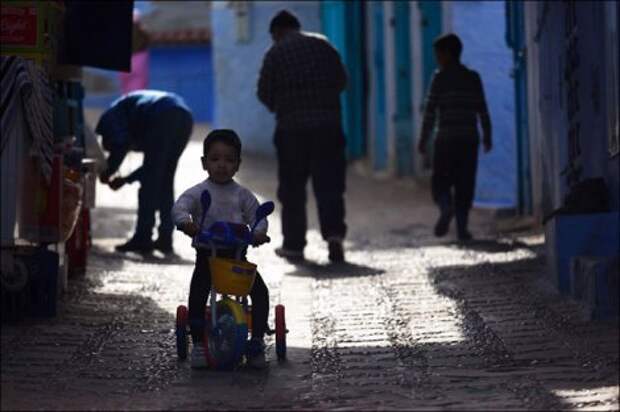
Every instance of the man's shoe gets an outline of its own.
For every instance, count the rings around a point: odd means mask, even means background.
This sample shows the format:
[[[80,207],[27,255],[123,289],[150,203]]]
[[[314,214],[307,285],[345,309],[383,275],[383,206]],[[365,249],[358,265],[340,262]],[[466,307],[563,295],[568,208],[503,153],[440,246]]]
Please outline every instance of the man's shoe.
[[[115,246],[115,250],[119,252],[134,252],[144,254],[148,254],[152,252],[153,248],[153,243],[149,241],[147,242],[138,240],[135,238],[130,239],[130,240],[123,244]]]
[[[304,260],[304,254],[303,250],[298,250],[288,249],[284,247],[280,247],[275,250],[276,255],[291,261],[300,261]]]
[[[467,242],[472,240],[473,238],[472,234],[468,231],[463,231],[465,232],[459,232],[458,235],[458,240],[462,242]]]
[[[345,260],[344,256],[344,252],[343,248],[342,241],[328,241],[328,248],[329,252],[328,256],[329,260],[333,263],[341,263]]]
[[[457,210],[456,215],[457,228],[458,240],[464,242],[470,241],[473,238],[471,234],[467,229],[468,224],[469,210]]]
[[[247,353],[247,360],[249,366],[255,369],[265,369],[268,365],[265,356],[265,345],[262,339],[257,338],[253,338],[248,342]]]
[[[208,367],[205,352],[202,341],[194,344],[191,354],[191,368],[204,368]]]
[[[451,210],[445,210],[447,211],[442,211],[434,229],[434,233],[436,237],[443,237],[448,233],[450,224],[453,214]]]
[[[173,254],[174,252],[172,245],[172,240],[165,240],[161,238],[158,238],[157,240],[153,242],[153,249],[158,250],[164,254],[167,255]]]

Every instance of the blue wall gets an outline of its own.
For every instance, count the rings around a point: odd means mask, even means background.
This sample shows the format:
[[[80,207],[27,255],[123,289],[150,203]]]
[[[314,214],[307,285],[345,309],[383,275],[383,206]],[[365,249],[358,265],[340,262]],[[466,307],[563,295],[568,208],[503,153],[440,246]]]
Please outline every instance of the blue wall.
[[[264,54],[273,43],[268,31],[270,21],[277,11],[285,8],[296,14],[302,25],[302,30],[319,32],[321,28],[320,11],[319,3],[314,1],[295,2],[272,1],[268,2],[249,2],[249,14],[250,34],[248,42],[238,42],[236,36],[235,12],[226,6],[226,2],[213,2],[212,15],[213,44],[215,79],[215,112],[214,127],[231,128],[237,130],[247,151],[274,154],[274,149],[272,140],[275,124],[274,116],[257,100],[256,91],[258,76]]]
[[[485,91],[493,128],[494,148],[490,154],[480,154],[475,199],[476,206],[487,207],[512,208],[517,205],[517,155],[515,125],[515,101],[513,80],[510,76],[513,62],[512,53],[505,41],[506,18],[504,2],[496,1],[452,1],[453,31],[462,39],[464,46],[462,58],[463,63],[480,74]]]
[[[214,110],[214,96],[212,48],[203,46],[176,46],[172,47],[159,47],[151,49],[149,88],[175,92],[184,98],[194,114],[195,121],[202,122],[212,122]]]
[[[212,122],[214,117],[214,83],[212,52],[212,47],[204,46],[178,46],[156,47],[150,49],[149,88],[173,92],[183,97],[193,112],[195,121],[200,122]],[[87,91],[84,103],[84,107],[105,108],[121,94],[118,72],[96,69],[87,69],[91,74],[106,77],[114,84],[114,89],[104,93],[95,94]]]

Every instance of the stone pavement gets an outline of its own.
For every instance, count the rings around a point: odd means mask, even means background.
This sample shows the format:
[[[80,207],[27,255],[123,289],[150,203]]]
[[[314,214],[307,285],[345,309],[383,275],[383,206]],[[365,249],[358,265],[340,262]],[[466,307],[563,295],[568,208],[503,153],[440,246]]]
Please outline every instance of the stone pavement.
[[[135,185],[114,193],[102,185],[98,189],[98,207],[94,212],[94,244],[86,277],[70,280],[69,290],[62,298],[58,317],[51,319],[31,319],[17,325],[2,325],[1,354],[2,409],[89,409],[473,409],[553,409],[618,410],[618,323],[582,321],[580,306],[554,293],[544,282],[543,235],[533,232],[499,236],[489,213],[476,212],[472,218],[473,232],[481,240],[463,247],[449,238],[438,240],[431,236],[435,215],[426,187],[409,180],[374,180],[349,171],[347,202],[350,233],[346,243],[348,264],[330,266],[317,227],[315,205],[311,201],[308,263],[293,265],[276,258],[274,250],[281,240],[278,214],[270,220],[273,243],[251,251],[249,257],[258,264],[271,292],[271,304],[284,303],[287,310],[289,361],[278,364],[273,353],[273,340],[269,340],[270,369],[260,372],[243,369],[233,372],[195,371],[176,358],[173,328],[176,305],[186,302],[193,261],[189,240],[176,232],[175,245],[181,258],[174,261],[113,253],[113,247],[132,232],[138,191]],[[261,199],[275,199],[275,166],[269,159],[245,156],[239,180],[257,192]],[[177,176],[177,193],[201,179],[199,129],[182,158]],[[135,155],[122,167],[125,174],[138,164],[141,156]]]

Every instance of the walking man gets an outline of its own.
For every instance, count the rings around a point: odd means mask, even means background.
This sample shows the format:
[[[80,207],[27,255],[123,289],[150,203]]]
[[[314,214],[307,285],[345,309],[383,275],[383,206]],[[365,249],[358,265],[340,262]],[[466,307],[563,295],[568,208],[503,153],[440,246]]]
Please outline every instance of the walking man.
[[[125,95],[114,101],[101,117],[96,128],[96,133],[102,135],[102,146],[110,153],[107,162],[107,169],[100,173],[101,182],[109,184],[115,191],[127,183],[140,182],[137,225],[133,237],[124,244],[116,246],[116,251],[127,252],[150,253],[154,248],[165,254],[173,254],[172,241],[173,226],[171,211],[174,201],[174,177],[178,161],[191,135],[193,124],[191,112],[181,97],[172,93],[153,90],[138,90]],[[125,177],[118,176],[110,180],[119,168],[129,150],[144,152],[143,165]],[[159,236],[154,243],[152,237],[156,211],[159,211],[160,224],[159,228]]]
[[[317,203],[321,233],[324,240],[328,242],[329,258],[332,262],[344,262],[343,240],[346,233],[344,196],[346,171],[345,140],[341,124],[340,94],[346,86],[347,76],[339,54],[321,34],[302,32],[298,19],[288,11],[282,10],[272,19],[269,29],[274,43],[264,57],[259,77],[257,94],[259,99],[276,117],[275,143],[278,161],[278,195],[282,208],[282,228],[284,240],[282,246],[275,252],[280,256],[291,260],[303,259],[306,242],[307,219],[306,214],[306,183],[311,178]]]
[[[462,241],[472,240],[472,236],[467,228],[469,211],[472,205],[474,197],[479,145],[479,135],[477,125],[478,116],[481,123],[483,134],[482,140],[485,152],[489,152],[492,148],[491,125],[481,80],[477,72],[469,69],[460,62],[460,58],[463,46],[458,36],[453,33],[437,38],[434,44],[435,55],[440,69],[434,75],[426,101],[424,117],[418,148],[420,153],[425,154],[438,115],[438,127],[434,145],[432,188],[433,198],[440,210],[440,216],[435,227],[435,235],[439,237],[447,234],[452,216],[456,216],[458,239]]]

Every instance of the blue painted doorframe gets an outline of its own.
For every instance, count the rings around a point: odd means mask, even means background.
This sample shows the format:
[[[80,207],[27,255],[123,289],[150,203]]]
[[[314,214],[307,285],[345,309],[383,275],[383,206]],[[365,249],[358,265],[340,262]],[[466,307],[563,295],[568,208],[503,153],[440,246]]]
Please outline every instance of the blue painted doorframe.
[[[515,116],[517,147],[517,192],[518,210],[520,214],[529,214],[533,213],[532,194],[532,187],[530,165],[530,150],[528,128],[527,103],[527,74],[524,21],[524,7],[521,1],[508,0],[506,4],[506,40],[508,45],[513,51],[514,68],[512,73],[515,87]]]
[[[396,146],[397,172],[399,176],[409,175],[413,174],[413,146],[412,141],[413,137],[412,100],[412,80],[410,26],[410,10],[408,1],[396,1],[394,5],[394,21],[395,63],[396,105],[394,123]]]
[[[373,113],[368,114],[373,117],[374,130],[373,139],[373,170],[380,171],[386,170],[388,163],[387,128],[386,117],[385,57],[384,46],[385,33],[384,16],[384,4],[380,1],[374,1],[371,3],[372,29],[372,44],[373,68],[372,72],[374,88],[374,108]]]
[[[347,90],[341,95],[342,103],[343,127],[347,142],[347,152],[349,159],[359,158],[365,155],[366,149],[366,141],[363,126],[365,124],[364,117],[365,93],[364,80],[364,21],[363,10],[364,4],[360,2],[340,1],[321,1],[321,19],[323,32],[328,38],[332,44],[339,52],[347,70],[348,78]]]
[[[430,0],[422,0],[417,2],[420,13],[421,39],[423,64],[422,73],[422,85],[424,92],[424,99],[429,90],[434,71],[436,70],[436,65],[433,46],[433,42],[442,33],[442,5],[440,1]],[[427,153],[422,159],[424,169],[430,169],[432,166],[432,156],[433,146],[430,141]]]

